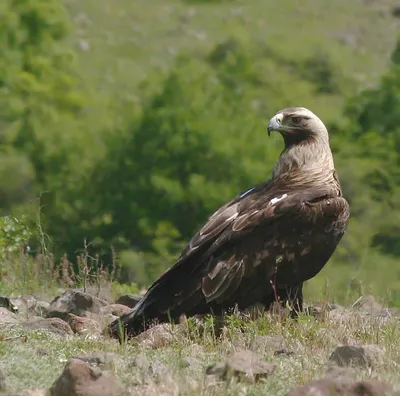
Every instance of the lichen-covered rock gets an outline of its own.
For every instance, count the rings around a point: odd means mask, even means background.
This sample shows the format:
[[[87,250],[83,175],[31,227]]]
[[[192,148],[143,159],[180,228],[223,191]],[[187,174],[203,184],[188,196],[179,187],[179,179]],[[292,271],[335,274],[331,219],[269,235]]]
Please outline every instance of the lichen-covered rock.
[[[29,330],[43,330],[48,331],[61,336],[66,336],[74,334],[72,330],[68,323],[58,318],[37,318],[35,319],[31,319],[21,323],[22,327]]]
[[[50,396],[124,396],[127,394],[119,380],[108,372],[103,372],[98,368],[94,368],[82,361],[77,359],[70,359],[67,363],[60,377],[54,382],[50,389]]]
[[[115,353],[98,351],[100,352],[94,352],[92,353],[75,356],[74,359],[80,360],[92,366],[101,368],[102,369],[110,369],[114,367],[116,362],[120,357]]]
[[[136,337],[136,339],[143,345],[154,349],[168,346],[172,344],[176,341],[177,337],[182,337],[185,333],[185,327],[179,324],[177,325],[171,325],[167,323],[163,323],[154,326],[150,328]]]
[[[14,324],[19,322],[19,321],[16,315],[6,308],[2,307],[0,307],[0,324]]]
[[[245,379],[254,382],[262,378],[267,377],[273,373],[275,369],[275,365],[263,361],[259,355],[249,350],[241,350],[228,357],[225,362],[216,364],[208,367],[206,373],[219,376],[223,379],[228,379],[234,376],[240,379]]]
[[[383,360],[384,352],[379,346],[375,345],[353,346],[346,345],[342,346],[338,346],[332,353],[329,360],[339,366],[349,366],[370,367],[375,366],[381,364]]]
[[[98,336],[102,334],[102,327],[96,320],[86,317],[81,317],[73,314],[69,314],[68,318],[68,322],[73,332],[80,335],[89,336]]]
[[[71,313],[75,315],[82,316],[86,312],[90,312],[100,314],[101,312],[101,308],[109,304],[105,301],[91,295],[92,294],[85,293],[79,290],[72,289],[66,291],[61,295],[55,298],[50,304],[49,311],[59,311],[64,312]]]

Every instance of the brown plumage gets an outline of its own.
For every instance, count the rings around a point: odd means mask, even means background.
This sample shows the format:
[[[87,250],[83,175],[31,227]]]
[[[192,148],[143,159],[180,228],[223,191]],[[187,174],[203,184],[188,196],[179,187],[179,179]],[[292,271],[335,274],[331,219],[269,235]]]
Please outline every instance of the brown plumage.
[[[301,107],[282,109],[269,121],[268,132],[277,131],[282,134],[285,146],[269,180],[254,187],[234,198],[211,216],[203,227],[192,239],[184,250],[176,263],[151,286],[144,297],[132,311],[113,322],[108,329],[111,336],[120,337],[121,328],[128,337],[142,332],[153,320],[163,321],[176,320],[182,314],[191,315],[207,313],[221,314],[236,306],[241,310],[257,303],[264,304],[268,308],[278,297],[283,303],[290,302],[295,310],[302,310],[302,290],[303,282],[315,276],[331,257],[347,226],[349,217],[349,205],[342,195],[342,190],[335,170],[326,128],[320,119],[310,111]]]

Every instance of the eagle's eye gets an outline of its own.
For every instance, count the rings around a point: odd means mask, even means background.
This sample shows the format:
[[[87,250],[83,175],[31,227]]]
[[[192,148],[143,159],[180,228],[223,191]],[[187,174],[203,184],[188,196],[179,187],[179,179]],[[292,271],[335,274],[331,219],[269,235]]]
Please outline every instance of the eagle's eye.
[[[301,117],[292,117],[292,122],[295,126],[296,125],[300,124],[301,120],[302,120]]]

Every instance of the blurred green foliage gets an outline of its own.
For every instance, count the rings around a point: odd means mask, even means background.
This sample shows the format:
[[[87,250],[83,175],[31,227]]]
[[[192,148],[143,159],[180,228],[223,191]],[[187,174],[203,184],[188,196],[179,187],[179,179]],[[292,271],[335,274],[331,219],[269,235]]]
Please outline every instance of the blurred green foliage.
[[[355,294],[371,292],[383,295],[392,303],[398,303],[400,282],[400,190],[400,110],[400,43],[393,51],[388,40],[378,47],[372,30],[365,52],[351,50],[351,34],[347,33],[348,46],[340,45],[320,32],[343,33],[331,30],[345,27],[349,17],[354,27],[371,27],[368,21],[373,12],[349,2],[340,2],[342,10],[329,12],[330,2],[304,2],[301,15],[291,3],[255,2],[253,7],[235,7],[231,1],[169,1],[152,5],[139,0],[132,2],[118,1],[116,6],[101,8],[90,0],[81,2],[54,0],[8,0],[0,6],[0,208],[4,214],[30,213],[32,201],[38,207],[31,221],[40,220],[39,238],[30,238],[33,252],[44,252],[44,245],[59,258],[66,252],[71,260],[78,255],[86,238],[88,254],[99,254],[105,265],[112,265],[112,246],[119,252],[121,267],[120,281],[145,287],[174,262],[187,241],[213,211],[241,191],[268,178],[282,147],[279,136],[268,140],[265,129],[268,118],[281,108],[296,105],[308,106],[323,118],[329,127],[336,165],[352,210],[351,224],[331,263],[308,286],[309,294],[344,299]],[[14,244],[28,236],[16,227],[12,234],[1,227],[0,250],[11,238]],[[372,84],[364,79],[376,70],[383,71],[383,76],[376,75]],[[386,29],[386,22],[377,18],[372,29]],[[298,41],[285,36],[290,25]],[[300,21],[308,21],[307,29],[295,30]],[[272,17],[257,19],[261,13]]]
[[[18,218],[8,216],[0,217],[0,259],[4,260],[7,254],[12,253],[18,253],[26,247],[28,246],[28,241],[32,238],[33,234],[28,224],[25,223],[23,217],[18,219]]]

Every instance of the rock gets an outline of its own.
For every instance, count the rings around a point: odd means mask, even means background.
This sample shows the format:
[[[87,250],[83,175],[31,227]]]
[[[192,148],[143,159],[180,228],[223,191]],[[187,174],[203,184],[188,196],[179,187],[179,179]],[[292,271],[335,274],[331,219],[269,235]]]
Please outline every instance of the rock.
[[[10,297],[10,300],[13,305],[17,308],[18,312],[28,312],[29,308],[31,308],[35,305],[37,300],[38,300],[38,297],[31,295],[26,295],[22,296],[23,295],[15,297]]]
[[[102,326],[96,321],[90,318],[85,317],[81,317],[73,314],[69,314],[68,320],[68,324],[69,324],[73,332],[82,335],[88,335],[97,336],[101,335],[102,331]]]
[[[338,396],[350,396],[345,392],[347,392],[346,385],[340,383],[331,379],[321,379],[312,381],[302,386],[297,387],[291,390],[286,396],[329,396],[333,395]]]
[[[275,365],[263,361],[259,355],[249,350],[243,350],[238,352],[237,352],[227,358],[226,362],[218,364],[208,367],[206,373],[216,375],[223,379],[227,379],[235,376],[241,379],[246,379],[252,382],[259,380],[261,378],[266,377],[272,374],[275,368]]]
[[[175,342],[177,336],[181,336],[185,333],[184,326],[180,325],[171,325],[167,323],[163,323],[152,327],[137,336],[136,339],[144,345],[148,347],[156,349],[157,348],[169,346]]]
[[[111,304],[101,308],[101,314],[110,314],[118,317],[131,311],[131,310],[132,309],[125,305],[114,303],[116,304]]]
[[[329,360],[339,366],[353,366],[370,367],[375,366],[382,363],[384,352],[381,348],[376,345],[354,346],[350,346],[347,345],[343,346],[338,346],[332,353]]]
[[[48,313],[50,308],[50,303],[41,300],[37,300],[35,306],[31,308],[30,312],[35,315],[38,316],[44,317],[48,317]]]
[[[105,395],[110,396],[123,396],[127,394],[119,380],[108,372],[103,372],[99,369],[93,368],[80,360],[74,359],[70,359],[67,363],[60,377],[54,382],[50,389],[50,396],[101,396]]]
[[[86,290],[82,289],[83,288],[75,289],[76,290],[89,294],[99,299],[104,301],[108,304],[109,304],[113,301],[111,285],[110,284],[106,282],[105,284],[97,285],[87,285]]]
[[[0,324],[14,324],[19,322],[16,315],[6,308],[2,307],[0,307]]]
[[[29,330],[44,330],[49,331],[55,334],[62,336],[72,335],[73,332],[69,324],[58,318],[35,318],[37,319],[32,319],[21,323],[21,326]]]
[[[302,386],[297,387],[290,391],[286,396],[333,396],[331,395],[340,396],[385,396],[391,391],[391,387],[389,384],[375,380],[366,380],[349,383],[338,380],[327,378],[324,379],[314,380]]]
[[[40,298],[36,296],[32,295],[24,295],[16,297],[11,297],[10,300],[15,307],[17,307],[19,313],[27,313],[32,315],[45,317],[49,308],[50,304],[48,302],[40,300]]]
[[[114,367],[116,360],[120,357],[116,353],[106,352],[96,352],[89,354],[82,354],[73,358],[84,362],[92,366],[101,368],[102,369],[110,369]]]
[[[99,314],[101,313],[101,308],[109,304],[107,302],[82,291],[72,289],[74,290],[67,290],[61,295],[55,298],[50,304],[49,311],[58,311],[70,313],[80,316],[87,311]]]
[[[377,380],[372,379],[366,380],[359,381],[353,384],[350,388],[351,395],[358,396],[385,396],[391,394],[392,388],[391,384]]]
[[[66,322],[68,322],[69,317],[70,313],[65,311],[52,310],[48,310],[47,314],[46,315],[47,318],[58,318]],[[84,314],[83,316],[85,316]]]
[[[126,295],[121,295],[115,302],[115,304],[119,304],[124,305],[130,308],[134,308],[137,303],[142,299],[142,296],[135,294],[124,294]]]
[[[32,390],[28,390],[27,393],[24,394],[24,396],[49,396],[49,394],[46,390],[42,389],[34,389]]]
[[[11,312],[16,313],[18,312],[18,307],[13,304],[10,298],[4,296],[0,296],[0,307],[4,307],[5,308]]]

